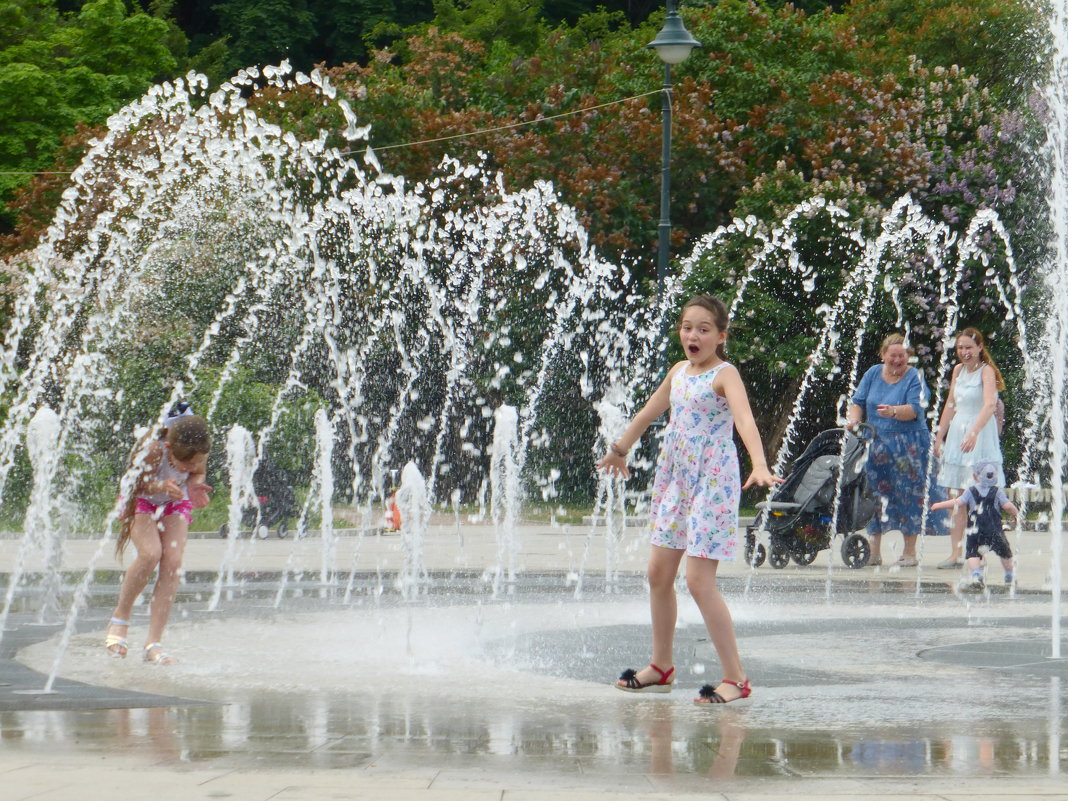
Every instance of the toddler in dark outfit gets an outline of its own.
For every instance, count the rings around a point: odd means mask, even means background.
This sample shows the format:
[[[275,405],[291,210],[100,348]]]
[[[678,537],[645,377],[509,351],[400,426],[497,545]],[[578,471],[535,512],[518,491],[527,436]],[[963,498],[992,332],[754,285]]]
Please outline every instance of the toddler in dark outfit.
[[[931,510],[950,509],[959,504],[966,505],[968,512],[968,523],[965,553],[968,568],[972,571],[972,588],[982,590],[984,586],[980,549],[984,547],[1000,557],[1005,571],[1004,583],[1011,586],[1014,580],[1012,551],[1004,534],[1002,524],[1002,511],[1016,517],[1020,511],[1008,498],[1004,490],[997,483],[997,465],[988,461],[978,461],[973,466],[973,473],[976,483],[956,498],[932,504]]]

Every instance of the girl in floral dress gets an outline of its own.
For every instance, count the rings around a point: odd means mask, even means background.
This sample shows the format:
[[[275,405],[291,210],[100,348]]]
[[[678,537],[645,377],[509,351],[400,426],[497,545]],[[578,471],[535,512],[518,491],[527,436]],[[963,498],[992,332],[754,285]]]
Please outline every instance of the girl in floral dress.
[[[735,560],[739,545],[737,533],[740,490],[753,486],[768,486],[780,480],[770,474],[743,382],[736,368],[724,360],[729,316],[723,302],[705,295],[691,299],[684,307],[677,330],[688,359],[673,366],[660,386],[599,463],[597,468],[629,478],[625,455],[653,421],[670,408],[671,416],[662,440],[650,512],[652,550],[648,566],[652,628],[652,661],[645,669],[624,671],[615,686],[628,692],[669,692],[674,681],[673,640],[677,618],[676,575],[685,554],[687,585],[700,610],[723,670],[723,679],[717,686],[705,685],[694,702],[699,705],[725,703],[749,697],[752,690],[740,660],[730,612],[716,584],[718,562]],[[737,454],[732,435],[736,427],[750,457],[753,469],[745,484],[741,484]]]

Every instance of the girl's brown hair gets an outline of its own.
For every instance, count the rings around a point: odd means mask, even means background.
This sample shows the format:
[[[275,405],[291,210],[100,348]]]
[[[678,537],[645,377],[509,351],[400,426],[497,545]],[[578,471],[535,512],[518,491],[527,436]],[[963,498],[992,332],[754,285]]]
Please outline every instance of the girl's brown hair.
[[[198,415],[187,415],[178,418],[169,423],[164,437],[175,457],[181,461],[185,461],[199,454],[208,454],[211,449],[211,440],[206,421]]]
[[[714,324],[722,332],[727,332],[729,327],[729,313],[726,305],[720,299],[703,293],[692,298],[684,305],[677,326],[677,334],[681,329],[682,319],[687,309],[697,307],[708,311],[712,316]],[[717,347],[716,352],[717,356],[725,362],[727,358],[724,343],[720,343]]]
[[[960,337],[965,336],[970,337],[980,350],[979,359],[983,362],[991,367],[994,372],[997,391],[1005,391],[1005,383],[1002,375],[991,355],[986,345],[983,334],[977,329],[973,327],[966,327],[957,333],[955,340],[959,340]]]
[[[195,415],[188,415],[171,420],[167,427],[160,430],[158,439],[164,440],[170,448],[171,453],[180,461],[186,461],[199,454],[208,454],[211,449],[211,439],[206,421],[202,417]],[[133,468],[135,459],[141,459],[137,467],[140,471],[134,483],[133,488],[123,510],[121,531],[116,545],[116,553],[121,556],[129,541],[136,508],[137,497],[141,494],[146,479],[156,468],[145,454],[145,448],[149,447],[143,438],[132,451],[130,461]],[[158,458],[163,458],[162,452]]]

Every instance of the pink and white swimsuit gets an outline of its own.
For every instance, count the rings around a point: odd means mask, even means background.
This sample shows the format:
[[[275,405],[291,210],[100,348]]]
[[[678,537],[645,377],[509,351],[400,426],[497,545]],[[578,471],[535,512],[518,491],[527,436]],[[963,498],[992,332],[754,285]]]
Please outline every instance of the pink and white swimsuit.
[[[142,494],[137,496],[135,514],[147,514],[158,520],[169,515],[179,514],[186,518],[187,523],[191,522],[193,505],[188,495],[187,483],[190,473],[176,470],[171,462],[169,449],[165,448],[158,468],[148,475],[146,483],[153,481],[161,483],[172,479],[176,481],[183,491],[183,499],[174,499],[165,492],[150,495]]]

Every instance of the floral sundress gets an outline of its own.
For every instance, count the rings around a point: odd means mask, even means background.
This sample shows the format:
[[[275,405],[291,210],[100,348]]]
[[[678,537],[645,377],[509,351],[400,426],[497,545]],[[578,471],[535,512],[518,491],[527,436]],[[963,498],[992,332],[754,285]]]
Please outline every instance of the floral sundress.
[[[670,392],[671,416],[662,438],[657,469],[653,484],[650,518],[652,545],[686,551],[688,556],[729,561],[736,559],[740,476],[737,451],[733,440],[734,420],[725,398],[716,393],[712,386],[717,373],[728,365],[724,362],[698,375],[687,375],[687,367],[680,368],[673,377]]]

